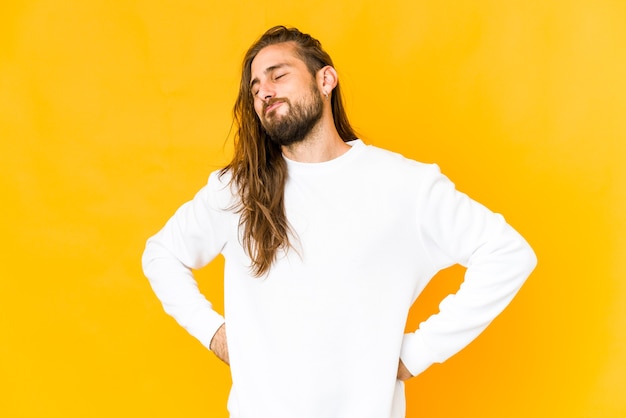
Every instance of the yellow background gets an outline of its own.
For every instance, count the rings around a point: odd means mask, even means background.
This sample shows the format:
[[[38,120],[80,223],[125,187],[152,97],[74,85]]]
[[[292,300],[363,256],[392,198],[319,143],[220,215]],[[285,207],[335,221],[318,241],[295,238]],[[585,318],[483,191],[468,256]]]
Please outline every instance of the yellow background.
[[[622,0],[507,0],[297,1],[122,0],[4,1],[0,7],[0,269],[0,417],[224,417],[229,380],[227,369],[163,313],[139,267],[144,240],[204,184],[209,172],[229,161],[231,110],[236,95],[240,62],[245,50],[267,27],[280,23],[297,26],[319,38],[334,59],[345,89],[349,115],[365,140],[422,161],[435,162],[467,193],[505,216],[531,242],[539,257],[539,267],[512,304],[478,340],[443,365],[437,365],[408,383],[408,417],[626,417],[626,282],[625,278],[626,194],[626,3]],[[430,286],[411,316],[411,327],[437,308],[437,300],[458,285],[461,269],[451,269]],[[221,310],[220,260],[198,274],[202,288]]]

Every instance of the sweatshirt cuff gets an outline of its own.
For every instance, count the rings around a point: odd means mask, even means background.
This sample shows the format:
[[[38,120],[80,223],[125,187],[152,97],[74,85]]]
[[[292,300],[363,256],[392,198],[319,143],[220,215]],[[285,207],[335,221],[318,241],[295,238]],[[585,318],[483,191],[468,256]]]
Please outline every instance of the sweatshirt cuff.
[[[418,332],[405,334],[403,340],[400,358],[413,377],[420,374],[434,363],[439,362],[432,351],[428,349],[418,329]]]
[[[207,308],[200,311],[195,314],[193,319],[186,328],[190,334],[191,334],[201,342],[203,346],[210,350],[210,344],[213,337],[222,324],[225,322],[224,318],[219,314],[213,310]]]

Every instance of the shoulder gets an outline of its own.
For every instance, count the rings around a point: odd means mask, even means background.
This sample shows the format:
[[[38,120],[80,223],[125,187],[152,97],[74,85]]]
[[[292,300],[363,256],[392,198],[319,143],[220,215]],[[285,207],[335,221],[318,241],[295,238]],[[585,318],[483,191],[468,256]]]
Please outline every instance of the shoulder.
[[[235,198],[236,193],[233,192],[233,183],[231,182],[232,176],[229,170],[220,169],[211,172],[208,178],[207,184],[198,192],[198,196],[205,200],[211,206],[217,209],[225,209],[232,206]]]
[[[408,175],[414,178],[434,178],[441,174],[440,170],[437,164],[418,161],[407,157],[400,153],[372,145],[367,145],[360,141],[356,146],[362,147],[362,156],[361,161],[372,169],[378,169],[379,172],[383,170],[394,175]]]
[[[232,174],[230,170],[226,169],[219,169],[210,173],[208,179],[208,186],[216,191],[224,189],[229,187],[232,178]]]

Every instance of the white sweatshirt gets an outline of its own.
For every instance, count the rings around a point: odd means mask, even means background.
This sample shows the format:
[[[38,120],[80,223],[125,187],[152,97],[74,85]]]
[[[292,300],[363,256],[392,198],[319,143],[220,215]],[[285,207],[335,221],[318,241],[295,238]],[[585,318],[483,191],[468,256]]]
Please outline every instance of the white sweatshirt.
[[[220,253],[225,257],[225,316],[232,380],[228,408],[232,418],[400,418],[405,416],[404,385],[396,379],[399,358],[415,376],[436,362],[442,362],[466,346],[506,307],[536,264],[535,254],[523,238],[500,217],[456,190],[435,165],[422,164],[357,141],[347,153],[331,161],[312,164],[287,161],[289,173],[285,191],[286,215],[296,236],[292,241],[295,248],[281,254],[266,276],[258,279],[250,276],[250,261],[240,244],[237,213],[229,209],[235,201],[228,182],[230,176],[212,173],[206,186],[192,200],[182,206],[159,233],[149,239],[143,256],[144,271],[166,311],[208,348],[214,334],[224,321],[199,291],[191,271],[204,266]],[[404,334],[408,309],[432,277],[440,270],[457,263],[468,267],[460,291],[443,299],[439,313],[424,321],[414,333]]]

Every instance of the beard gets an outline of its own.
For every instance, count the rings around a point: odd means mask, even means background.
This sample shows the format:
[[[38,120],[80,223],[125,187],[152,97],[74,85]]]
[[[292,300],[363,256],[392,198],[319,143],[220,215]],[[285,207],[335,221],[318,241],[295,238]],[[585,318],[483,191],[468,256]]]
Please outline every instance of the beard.
[[[286,114],[282,115],[275,115],[261,118],[262,125],[268,135],[273,142],[281,146],[289,146],[303,141],[321,119],[323,111],[323,101],[312,85],[308,97],[293,105],[288,99],[277,99],[269,102],[268,105],[282,100],[289,108]]]

